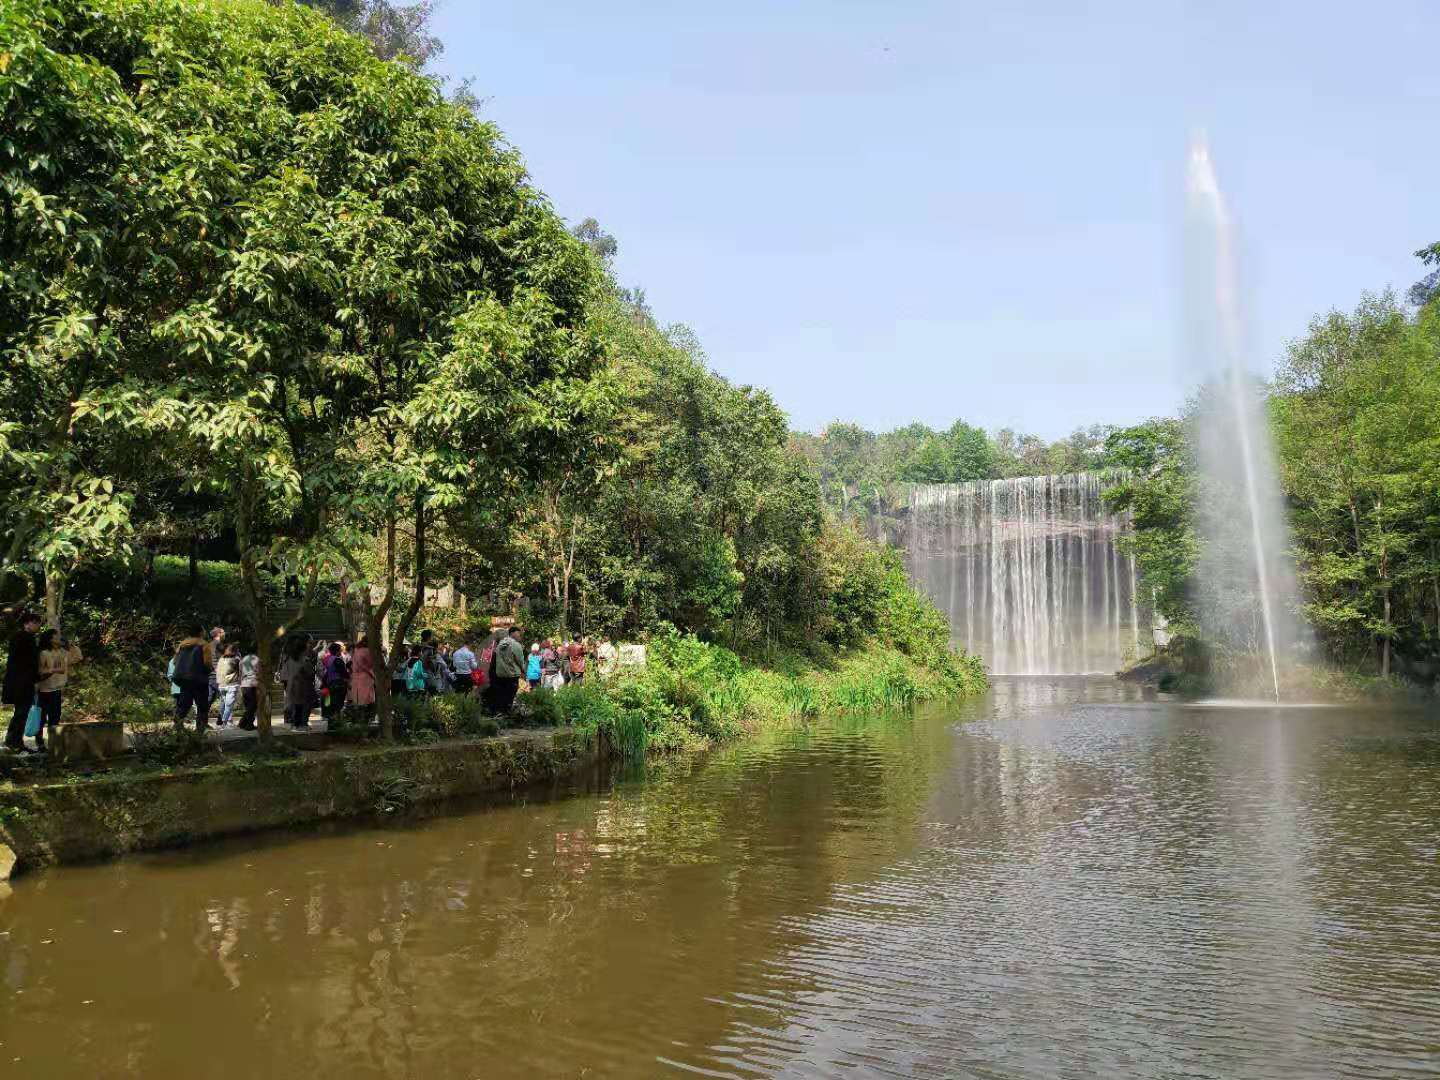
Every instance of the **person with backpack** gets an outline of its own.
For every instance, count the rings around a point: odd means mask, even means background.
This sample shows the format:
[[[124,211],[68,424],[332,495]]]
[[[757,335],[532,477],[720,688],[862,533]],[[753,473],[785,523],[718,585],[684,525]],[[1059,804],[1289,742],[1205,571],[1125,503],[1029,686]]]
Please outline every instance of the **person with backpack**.
[[[322,718],[329,722],[343,710],[349,689],[351,674],[340,642],[332,642],[323,661],[322,677],[324,688],[327,692],[322,709]]]
[[[405,686],[407,696],[414,698],[424,697],[427,689],[428,682],[422,650],[419,646],[410,648],[408,663],[406,670],[406,682]]]
[[[180,642],[174,655],[174,681],[181,691],[176,704],[175,726],[182,729],[191,708],[196,712],[196,733],[206,732],[209,701],[209,684],[215,660],[210,642],[205,638],[203,627],[197,624],[192,626],[187,637]]]
[[[3,688],[0,700],[14,708],[6,733],[6,748],[23,754],[28,751],[23,742],[24,732],[30,709],[35,703],[37,685],[39,681],[39,647],[37,636],[41,623],[40,617],[31,611],[20,616],[20,626],[10,642]]]
[[[441,646],[431,654],[431,664],[428,672],[430,683],[431,694],[443,694],[450,693],[453,689],[453,674],[448,662],[448,651],[445,646]]]

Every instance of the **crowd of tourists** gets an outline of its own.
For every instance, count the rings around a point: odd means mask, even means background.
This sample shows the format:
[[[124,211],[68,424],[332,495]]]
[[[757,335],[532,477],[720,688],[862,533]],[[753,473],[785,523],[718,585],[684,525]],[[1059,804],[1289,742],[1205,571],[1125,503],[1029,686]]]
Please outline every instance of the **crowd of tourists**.
[[[444,694],[477,694],[492,714],[508,715],[520,694],[582,682],[591,671],[602,677],[613,674],[619,661],[615,644],[607,639],[565,638],[526,641],[521,627],[497,627],[482,641],[465,640],[456,646],[437,640],[431,630],[423,631],[417,644],[401,646],[403,660],[395,665],[390,690],[397,701]],[[231,641],[222,626],[208,632],[197,625],[178,643],[166,669],[176,727],[187,726],[192,715],[197,732],[216,726],[255,730],[259,705],[260,659],[254,646]],[[365,724],[375,717],[377,660],[364,634],[352,642],[317,640],[300,633],[286,640],[274,677],[283,689],[284,720],[291,728],[306,729],[316,709],[327,723],[344,713]],[[63,693],[73,669],[84,660],[80,649],[53,629],[42,629],[43,620],[35,613],[24,613],[10,642],[0,701],[13,709],[6,729],[5,748],[16,753],[46,752],[45,729],[54,730],[61,720]]]
[[[493,714],[508,715],[518,695],[543,688],[552,690],[584,680],[589,670],[606,677],[617,669],[618,651],[609,639],[535,640],[526,645],[521,627],[499,627],[479,643],[467,639],[457,646],[439,641],[429,629],[422,632],[418,643],[401,646],[403,660],[395,665],[390,687],[393,698],[403,700],[445,694],[477,694]],[[328,724],[344,713],[364,724],[375,717],[377,659],[364,634],[353,642],[318,640],[299,633],[287,639],[274,675],[283,689],[284,723],[295,729],[307,728],[316,709]],[[212,710],[218,709],[217,724],[252,731],[256,725],[260,664],[257,652],[227,641],[225,629],[217,627],[208,634],[196,626],[177,648],[167,670],[177,726],[187,724],[193,714],[197,731],[207,730]]]

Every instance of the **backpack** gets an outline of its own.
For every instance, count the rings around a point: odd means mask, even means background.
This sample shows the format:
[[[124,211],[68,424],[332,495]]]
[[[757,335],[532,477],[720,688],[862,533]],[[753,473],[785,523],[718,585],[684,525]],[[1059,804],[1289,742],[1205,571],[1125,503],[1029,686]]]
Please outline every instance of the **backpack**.
[[[204,645],[196,644],[178,650],[175,657],[175,665],[174,678],[176,682],[192,681],[200,681],[207,678],[208,672],[204,657]]]

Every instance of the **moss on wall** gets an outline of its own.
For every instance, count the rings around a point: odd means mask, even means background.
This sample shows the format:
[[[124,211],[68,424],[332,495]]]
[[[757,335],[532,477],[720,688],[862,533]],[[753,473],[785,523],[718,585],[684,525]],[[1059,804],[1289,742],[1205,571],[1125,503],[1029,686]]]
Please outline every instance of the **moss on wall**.
[[[132,852],[178,846],[211,838],[323,820],[391,813],[411,805],[516,788],[561,778],[598,759],[596,743],[566,729],[513,735],[484,740],[332,751],[281,759],[242,759],[171,773],[124,773],[0,790],[0,837],[17,854],[17,869],[105,858]]]

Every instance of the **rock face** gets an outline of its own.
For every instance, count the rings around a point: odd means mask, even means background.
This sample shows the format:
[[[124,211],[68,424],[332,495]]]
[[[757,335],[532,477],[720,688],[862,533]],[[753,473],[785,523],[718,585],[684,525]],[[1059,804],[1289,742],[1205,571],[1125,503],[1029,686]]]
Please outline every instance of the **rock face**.
[[[17,860],[14,851],[7,845],[0,843],[0,881],[8,880]]]
[[[1128,517],[1112,513],[1102,498],[1105,482],[1099,474],[1082,473],[939,485],[909,485],[903,503],[885,521],[871,520],[871,532],[901,549],[911,578],[948,617],[954,643],[985,659],[994,674],[1064,674],[1111,672],[1151,650],[1150,612],[1137,593],[1137,568],[1116,542],[1129,529]]]
[[[122,754],[125,749],[123,724],[119,722],[100,721],[96,722],[61,724],[53,731],[49,750],[57,761],[85,760],[102,760]]]

